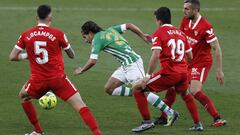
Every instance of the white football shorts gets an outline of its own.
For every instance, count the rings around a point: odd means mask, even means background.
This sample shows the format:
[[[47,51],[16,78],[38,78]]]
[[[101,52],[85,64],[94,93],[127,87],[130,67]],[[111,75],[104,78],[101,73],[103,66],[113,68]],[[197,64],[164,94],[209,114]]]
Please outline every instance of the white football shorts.
[[[126,84],[132,84],[143,78],[145,75],[144,69],[143,62],[141,58],[140,58],[135,62],[126,66],[122,66],[120,67],[116,70],[114,72],[111,77],[115,78]]]

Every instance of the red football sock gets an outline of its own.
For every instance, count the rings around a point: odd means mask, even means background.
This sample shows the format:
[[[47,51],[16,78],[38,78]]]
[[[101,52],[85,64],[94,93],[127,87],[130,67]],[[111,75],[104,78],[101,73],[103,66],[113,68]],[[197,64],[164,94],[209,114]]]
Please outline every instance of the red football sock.
[[[197,106],[192,95],[190,94],[188,94],[184,96],[182,94],[182,99],[184,100],[187,107],[189,111],[194,122],[194,123],[198,123],[200,120],[197,108]]]
[[[173,87],[171,88],[169,88],[166,93],[165,98],[163,99],[163,103],[164,102],[171,108],[176,99],[176,95],[175,88]],[[161,116],[161,117],[166,118],[167,118],[167,115],[163,112]]]
[[[43,132],[42,131],[42,127],[41,129],[40,124],[37,117],[37,113],[36,110],[31,101],[29,101],[22,103],[22,105],[23,109],[29,120],[34,127],[34,131],[35,131],[39,133]]]
[[[101,135],[101,133],[98,125],[96,120],[91,112],[88,108],[89,107],[84,107],[80,109],[79,112],[79,113],[81,116],[86,125],[88,125],[88,126],[91,130],[93,134],[94,135]]]
[[[206,109],[210,115],[214,118],[220,117],[219,114],[218,114],[216,109],[213,103],[208,96],[206,96],[202,91],[198,91],[200,92],[197,92],[194,96]]]
[[[148,108],[148,104],[147,99],[144,93],[137,90],[135,90],[134,93],[135,100],[139,111],[140,112],[143,119],[146,120],[150,120],[150,114]]]

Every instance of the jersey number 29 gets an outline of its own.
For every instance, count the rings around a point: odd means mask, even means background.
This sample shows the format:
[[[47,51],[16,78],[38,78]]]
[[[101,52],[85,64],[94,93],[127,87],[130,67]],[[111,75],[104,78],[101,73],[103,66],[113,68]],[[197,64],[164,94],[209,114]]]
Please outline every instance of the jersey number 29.
[[[34,44],[34,51],[35,55],[39,55],[42,54],[42,58],[40,57],[36,57],[36,62],[39,64],[44,64],[48,62],[48,53],[46,49],[42,47],[48,46],[47,45],[47,42],[43,41],[35,41]]]
[[[184,51],[185,53],[184,49],[185,50],[184,46],[184,42],[180,39],[170,39],[168,42],[168,47],[171,46],[171,50],[172,60],[174,60],[178,62],[182,61],[182,60],[184,56]],[[178,54],[178,58],[176,58],[175,54]]]

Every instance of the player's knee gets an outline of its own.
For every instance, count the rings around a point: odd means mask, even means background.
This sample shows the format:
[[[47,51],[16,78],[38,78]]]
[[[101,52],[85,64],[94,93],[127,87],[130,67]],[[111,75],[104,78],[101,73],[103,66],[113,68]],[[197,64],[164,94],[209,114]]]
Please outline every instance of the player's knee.
[[[190,92],[193,96],[200,90],[195,89],[191,89],[190,87]]]
[[[106,85],[104,87],[105,91],[108,91],[110,88],[110,86]]]
[[[106,93],[110,95],[112,95],[113,91],[111,87],[112,86],[106,85],[104,87]]]
[[[133,84],[132,89],[135,91],[141,91],[142,89],[139,84],[135,83],[137,84]]]
[[[31,100],[31,97],[28,95],[24,93],[20,92],[18,96],[22,102],[28,101]]]
[[[66,102],[67,102],[77,111],[79,111],[81,108],[86,106],[86,105],[83,101],[79,93],[78,92],[76,93],[69,98]]]
[[[105,89],[105,92],[110,95],[112,95],[113,91],[110,89]]]
[[[144,81],[140,80],[136,82],[132,85],[132,89],[135,91],[149,91],[146,86],[145,86],[141,83]]]
[[[21,92],[23,91],[19,92],[18,96],[21,100],[24,99],[25,95],[24,93]]]

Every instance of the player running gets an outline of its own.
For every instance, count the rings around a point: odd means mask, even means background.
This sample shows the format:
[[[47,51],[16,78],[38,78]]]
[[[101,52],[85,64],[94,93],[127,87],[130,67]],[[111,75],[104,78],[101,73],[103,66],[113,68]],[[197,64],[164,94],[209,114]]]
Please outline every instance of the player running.
[[[91,55],[87,63],[82,67],[84,68],[79,67],[79,68],[75,70],[74,74],[77,75],[82,74],[96,64],[98,57],[99,53],[102,51],[109,53],[115,57],[122,65],[114,72],[105,85],[105,90],[109,95],[118,96],[132,96],[132,89],[123,85],[127,83],[132,83],[141,78],[145,75],[143,63],[142,58],[137,54],[133,51],[129,44],[126,40],[121,34],[127,30],[131,30],[139,36],[146,42],[148,43],[147,35],[142,32],[138,27],[132,24],[125,24],[114,26],[104,30],[100,27],[94,22],[90,21],[84,23],[82,27],[82,35],[84,39],[87,43],[92,44],[92,48]]]

